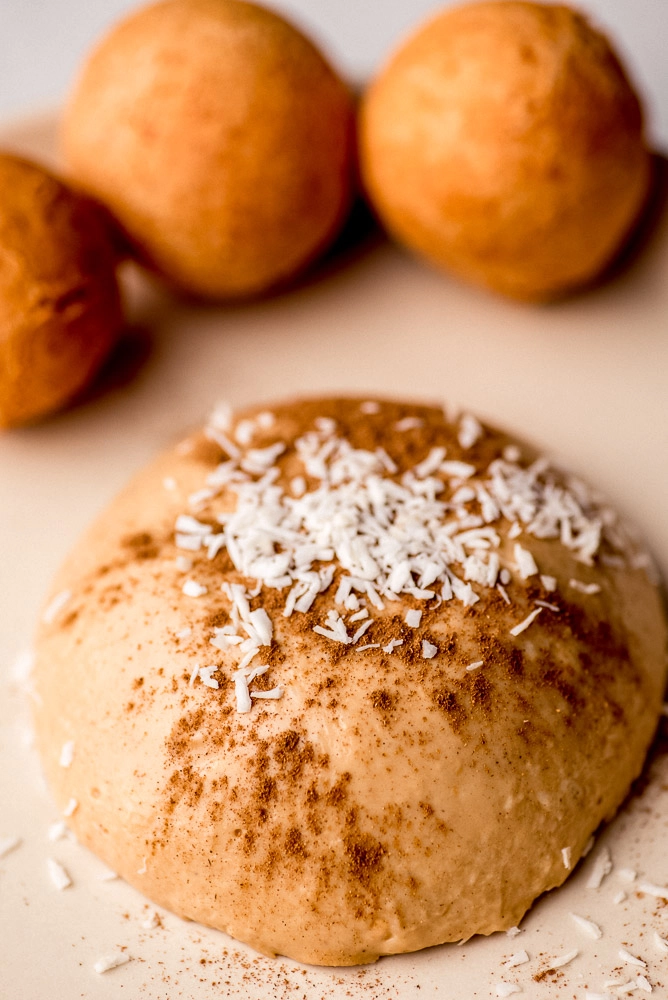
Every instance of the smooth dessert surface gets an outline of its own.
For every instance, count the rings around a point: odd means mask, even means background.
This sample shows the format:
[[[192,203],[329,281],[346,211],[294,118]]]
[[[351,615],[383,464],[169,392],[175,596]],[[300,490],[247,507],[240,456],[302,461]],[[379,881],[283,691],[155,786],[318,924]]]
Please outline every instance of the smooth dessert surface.
[[[582,485],[549,468],[531,449],[465,415],[450,420],[437,408],[371,400],[320,399],[230,415],[223,411],[139,476],[90,530],[62,569],[47,607],[38,644],[36,721],[45,770],[61,808],[76,800],[71,822],[78,838],[149,897],[183,915],[224,929],[262,951],[320,964],[350,964],[515,926],[538,895],[566,879],[601,821],[613,815],[640,769],[658,717],[665,675],[665,622],[647,558],[617,518]]]

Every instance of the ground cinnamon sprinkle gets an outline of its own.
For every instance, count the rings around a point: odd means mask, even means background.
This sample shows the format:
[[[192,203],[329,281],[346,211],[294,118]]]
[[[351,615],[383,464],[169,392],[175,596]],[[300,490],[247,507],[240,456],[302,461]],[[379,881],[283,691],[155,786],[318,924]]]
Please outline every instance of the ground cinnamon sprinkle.
[[[290,856],[304,859],[308,857],[308,852],[305,846],[301,830],[297,827],[293,827],[287,831],[285,838],[284,845],[285,852]]]
[[[348,864],[348,869],[352,877],[367,887],[380,867],[386,850],[382,844],[370,835],[356,832],[349,835],[344,839],[344,849]]]
[[[154,559],[159,555],[160,547],[154,540],[153,536],[149,532],[143,531],[127,536],[122,539],[122,544],[132,551],[134,558],[139,560]]]

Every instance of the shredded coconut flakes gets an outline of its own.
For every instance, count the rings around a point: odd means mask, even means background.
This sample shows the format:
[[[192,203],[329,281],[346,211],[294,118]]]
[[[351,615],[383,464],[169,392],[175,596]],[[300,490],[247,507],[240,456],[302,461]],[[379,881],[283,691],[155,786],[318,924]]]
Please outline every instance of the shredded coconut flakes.
[[[530,958],[525,949],[512,955],[501,964],[507,968],[513,968],[529,962]]]
[[[56,842],[66,837],[69,831],[66,823],[61,819],[50,824],[47,830],[47,837],[49,841]]]
[[[668,954],[668,939],[661,936],[655,930],[653,937],[655,948],[662,954]]]
[[[529,614],[525,619],[509,630],[511,635],[516,636],[520,634],[527,629],[541,612],[543,608],[538,607]]]
[[[514,994],[518,994],[522,992],[522,988],[518,984],[502,981],[495,984],[495,996],[505,998]]]
[[[64,743],[61,749],[59,760],[60,767],[69,768],[73,762],[74,756],[75,745],[73,740],[69,740]]]
[[[613,864],[610,852],[607,847],[602,847],[593,862],[590,873],[584,887],[588,889],[598,889],[602,883],[604,878],[612,871]]]
[[[593,583],[588,584],[576,579],[569,579],[569,586],[573,589],[586,595],[593,595],[599,593],[601,589],[600,585]]]
[[[601,939],[602,931],[599,925],[594,922],[572,912],[569,915],[573,921],[584,934],[595,940]]]
[[[579,953],[579,949],[574,949],[557,957],[550,962],[550,968],[557,969],[564,967],[578,957]]]
[[[476,417],[471,414],[466,413],[461,416],[458,434],[458,440],[461,447],[466,450],[473,446],[484,434],[483,429]]]
[[[119,878],[118,874],[113,870],[105,866],[98,872],[97,877],[99,881],[106,882],[113,881]]]
[[[43,613],[42,619],[45,624],[53,624],[62,610],[72,597],[72,593],[69,589],[65,589],[54,596],[45,609]]]
[[[0,859],[5,857],[21,845],[22,841],[20,837],[14,836],[8,837],[0,838]]]
[[[538,568],[533,556],[530,551],[524,548],[517,542],[514,547],[514,554],[519,573],[522,579],[527,579],[538,573]]]
[[[558,539],[580,561],[590,566],[605,532],[612,538],[616,528],[607,512],[599,512],[583,485],[574,479],[563,484],[544,458],[522,467],[520,449],[510,445],[486,469],[448,457],[444,446],[434,446],[414,467],[401,474],[390,456],[381,447],[372,452],[356,448],[339,434],[336,421],[321,417],[294,442],[294,455],[303,472],[292,477],[287,491],[279,483],[279,460],[287,445],[280,440],[266,447],[252,447],[256,428],[270,429],[276,419],[269,413],[234,424],[228,407],[218,407],[205,432],[229,457],[207,476],[206,485],[190,497],[192,510],[208,505],[224,490],[235,494],[235,507],[215,514],[215,520],[182,513],[175,521],[176,546],[196,553],[204,548],[210,560],[224,547],[237,574],[256,583],[255,595],[266,588],[283,593],[283,617],[307,613],[337,577],[336,603],[346,611],[367,613],[367,605],[380,611],[406,594],[420,601],[457,601],[470,608],[481,599],[477,588],[495,588],[507,604],[511,603],[505,588],[512,578],[500,559],[501,536],[494,526],[503,521],[513,525],[513,532],[541,539]],[[231,632],[215,628],[210,643],[238,659],[234,676],[238,710],[249,711],[252,703],[245,671],[262,646],[272,643],[273,624],[265,609],[250,610],[251,593],[242,584],[222,583],[231,604]],[[349,632],[342,615],[331,610],[312,630],[326,639],[361,651],[380,646],[376,643],[358,644],[373,620]],[[461,448],[470,448],[485,432],[474,416],[459,417],[458,436]],[[516,543],[514,553],[519,576],[525,580],[539,572],[530,550]],[[526,630],[544,607],[556,611],[558,606],[542,602],[509,632],[515,636]],[[424,420],[410,415],[394,424],[397,432],[421,428]],[[202,597],[208,588],[188,578],[181,588],[187,596]],[[422,622],[421,610],[405,611],[405,623],[416,629]],[[361,413],[380,413],[380,404],[370,400],[360,404]],[[438,651],[425,639],[422,656],[428,660]],[[545,590],[556,589],[554,577],[540,577]],[[389,653],[402,641],[395,638],[381,648]],[[190,679],[207,680],[196,667]],[[192,567],[180,556],[184,573]]]
[[[131,960],[131,956],[127,952],[117,951],[99,959],[93,966],[95,972],[99,974],[105,973],[127,963]]]
[[[643,969],[647,969],[647,963],[642,959],[634,955],[624,948],[621,948],[618,953],[619,957],[626,963]]]
[[[72,881],[67,871],[59,862],[52,858],[47,858],[47,868],[49,876],[53,885],[57,890],[61,891],[71,886]]]

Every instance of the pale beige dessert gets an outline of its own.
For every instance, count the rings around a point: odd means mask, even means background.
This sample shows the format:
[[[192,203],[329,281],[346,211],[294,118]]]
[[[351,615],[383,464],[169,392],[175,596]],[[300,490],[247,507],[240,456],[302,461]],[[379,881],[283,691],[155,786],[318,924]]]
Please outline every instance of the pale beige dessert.
[[[577,481],[556,471],[530,448],[466,415],[448,420],[439,408],[383,401],[316,399],[231,415],[221,409],[206,429],[187,438],[139,475],[85,535],[58,576],[38,635],[35,712],[38,740],[48,780],[78,839],[147,896],[177,913],[219,928],[260,950],[314,963],[346,965],[513,927],[540,894],[566,880],[600,823],[613,816],[641,768],[659,716],[666,671],[666,629],[660,597],[647,558],[614,514]]]
[[[396,238],[437,266],[477,284],[518,299],[550,300],[592,280],[608,265],[626,239],[647,198],[651,175],[651,157],[644,141],[642,104],[610,42],[576,11],[565,5],[496,0],[461,4],[439,12],[401,44],[368,88],[363,102],[360,131],[361,165],[366,189],[381,218]]]
[[[110,206],[141,260],[188,292],[219,299],[258,295],[292,278],[323,252],[339,231],[351,202],[354,153],[353,103],[349,89],[311,41],[285,19],[262,6],[240,0],[162,0],[132,12],[103,37],[84,65],[63,116],[63,145],[65,158],[75,182]]]
[[[0,427],[11,427],[34,421],[65,405],[91,381],[116,341],[124,322],[115,271],[117,259],[109,229],[100,207],[77,193],[40,165],[7,153],[0,153]]]

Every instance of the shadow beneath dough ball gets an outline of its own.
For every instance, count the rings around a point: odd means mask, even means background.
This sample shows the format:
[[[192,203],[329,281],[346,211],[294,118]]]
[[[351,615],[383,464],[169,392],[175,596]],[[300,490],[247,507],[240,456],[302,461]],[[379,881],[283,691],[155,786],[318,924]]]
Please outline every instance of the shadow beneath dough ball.
[[[260,293],[256,293],[243,297],[227,299],[209,299],[188,293],[155,274],[155,278],[175,301],[199,309],[235,311],[250,308],[309,290],[344,271],[367,256],[378,246],[387,243],[388,238],[365,200],[358,194],[339,233],[326,250],[303,270]]]
[[[665,780],[664,772],[668,764],[668,719],[667,715],[662,715],[659,721],[656,733],[649,749],[643,769],[639,776],[633,783],[621,808],[626,808],[635,800],[642,798],[649,786],[658,780]],[[664,696],[668,697],[668,690]]]
[[[646,201],[638,218],[627,238],[620,249],[601,274],[582,290],[586,291],[597,289],[616,280],[628,272],[645,253],[659,229],[668,207],[668,157],[655,152],[652,156],[652,180]]]
[[[88,405],[113,392],[126,387],[135,379],[152,354],[154,341],[153,333],[149,328],[141,326],[127,326],[122,331],[116,343],[89,385],[73,398],[68,408],[73,409]]]
[[[266,299],[304,289],[332,276],[363,258],[390,239],[368,203],[360,193],[357,197],[342,231],[327,252],[296,278],[270,291],[260,298]],[[562,299],[570,299],[608,285],[630,271],[648,250],[661,227],[668,209],[668,157],[656,151],[652,156],[652,178],[646,200],[636,221],[621,247],[602,272],[588,284],[566,291]]]
[[[334,274],[361,259],[380,244],[386,243],[388,238],[366,200],[359,194],[352,206],[343,228],[329,249],[286,289],[291,290],[310,285]]]

